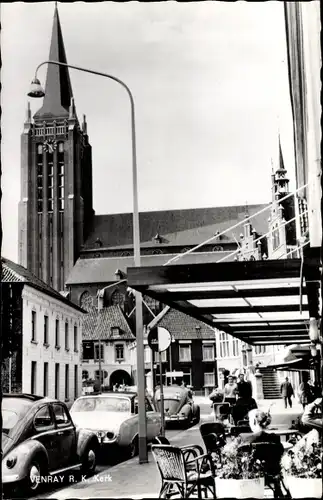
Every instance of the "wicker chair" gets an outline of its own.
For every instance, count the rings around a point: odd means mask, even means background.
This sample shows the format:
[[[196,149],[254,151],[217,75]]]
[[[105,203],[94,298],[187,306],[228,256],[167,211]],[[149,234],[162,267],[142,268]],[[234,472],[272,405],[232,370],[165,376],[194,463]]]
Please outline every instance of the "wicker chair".
[[[253,432],[252,431],[249,425],[243,425],[245,426],[240,425],[242,426],[232,426],[230,429],[230,433],[232,437],[235,437],[239,435],[240,434],[249,433]]]
[[[186,460],[184,451],[180,448],[169,445],[152,445],[152,452],[160,474],[162,482],[159,498],[170,498],[176,495],[180,495],[180,498],[189,498],[197,494],[199,498],[207,498],[209,492],[211,494],[211,498],[215,498],[215,473],[213,464],[210,455],[206,454],[197,456],[190,460]],[[206,473],[202,472],[202,466],[208,461],[209,470]]]
[[[180,447],[184,454],[184,456],[186,463],[190,460],[200,455],[204,455],[204,451],[202,447],[198,445],[190,444],[192,445],[188,445],[182,446]],[[151,444],[154,445],[162,444],[163,445],[171,445],[171,444],[167,438],[163,436],[157,436],[152,440]],[[186,468],[190,469],[194,468],[194,464],[191,465]]]
[[[281,443],[261,442],[246,444],[239,445],[239,450],[246,451],[255,452],[255,458],[260,460],[263,463],[264,467],[265,487],[269,487],[274,493],[274,498],[291,498],[289,491],[284,482],[280,464],[281,459],[285,449],[282,447]]]
[[[201,436],[205,445],[207,453],[211,454],[216,462],[220,460],[221,456],[221,450],[226,443],[225,428],[223,424],[216,422],[208,423],[201,424],[200,429]]]

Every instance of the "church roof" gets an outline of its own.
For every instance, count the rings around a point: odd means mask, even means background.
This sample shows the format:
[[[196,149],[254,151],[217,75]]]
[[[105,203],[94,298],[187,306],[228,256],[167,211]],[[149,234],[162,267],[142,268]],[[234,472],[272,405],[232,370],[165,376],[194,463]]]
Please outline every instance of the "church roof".
[[[48,64],[45,90],[45,94],[42,107],[35,113],[34,118],[68,117],[69,113],[69,108],[73,95],[68,68],[51,64]],[[50,47],[49,60],[67,63],[65,50],[60,22],[57,7],[55,5],[51,43]]]
[[[71,302],[60,293],[55,290],[37,277],[31,272],[24,267],[15,263],[12,261],[3,257],[1,259],[2,266],[1,267],[1,282],[12,283],[23,283],[28,285],[58,300],[75,309],[84,313],[87,312],[83,310],[83,309]]]
[[[82,340],[136,340],[119,305],[115,305],[104,308],[99,311],[94,309],[85,316],[83,321],[82,336]],[[112,331],[112,328],[116,327],[120,329],[119,334]]]
[[[116,281],[115,271],[118,269],[125,273],[127,272],[127,267],[134,267],[134,257],[130,257],[112,257],[90,258],[79,258],[76,262],[67,280],[66,285],[71,285],[93,283],[104,283]],[[205,253],[192,253],[181,257],[178,263],[187,264],[212,262],[216,262],[225,256],[229,255],[232,252],[209,252]],[[156,255],[143,255],[141,258],[141,266],[159,266],[164,264],[177,254],[160,254]],[[227,260],[234,260],[232,258]]]
[[[159,327],[166,328],[174,338],[176,340],[215,340],[215,330],[203,322],[197,320],[177,310],[170,308],[162,318],[158,324]]]
[[[223,207],[172,210],[141,212],[139,216],[140,224],[140,239],[142,247],[153,247],[160,248],[170,246],[196,245],[226,229],[245,219],[245,206],[229,206]],[[85,244],[84,249],[97,249],[96,242],[100,241],[101,248],[118,249],[129,248],[133,247],[132,218],[132,213],[123,213],[119,214],[95,215],[92,230]],[[268,213],[266,211],[252,220],[253,226],[260,235],[268,231]],[[241,226],[217,240],[214,240],[212,244],[221,246],[221,242],[233,242],[235,236],[238,240],[241,231]],[[247,206],[251,216],[266,206],[265,204]],[[157,244],[154,238],[156,234],[160,235],[162,241]]]

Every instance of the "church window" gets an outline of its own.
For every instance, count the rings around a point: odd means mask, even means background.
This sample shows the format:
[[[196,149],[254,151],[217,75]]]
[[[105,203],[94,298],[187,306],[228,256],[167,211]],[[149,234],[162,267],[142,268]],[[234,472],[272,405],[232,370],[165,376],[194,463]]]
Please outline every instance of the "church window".
[[[53,153],[48,151],[47,156],[48,177],[47,193],[48,203],[48,212],[52,212],[53,210],[53,191],[54,187],[53,182]]]
[[[274,250],[279,247],[280,243],[279,231],[278,224],[277,222],[273,228],[272,233],[272,242],[273,250]]]
[[[37,210],[39,214],[43,211],[43,149],[41,144],[37,145]]]
[[[126,257],[131,256],[131,253],[128,251],[123,252],[121,253],[121,257]]]
[[[188,247],[186,247],[182,249],[181,252],[181,253],[185,253],[189,251],[191,249]]]
[[[84,291],[80,298],[80,306],[87,311],[90,311],[93,307],[93,298],[91,294],[87,291]]]
[[[158,250],[153,250],[152,254],[154,255],[158,255],[163,253],[162,250],[156,249]]]
[[[64,210],[65,191],[64,184],[64,143],[59,141],[58,146],[57,160],[58,164],[58,198],[59,210],[62,211]]]
[[[212,249],[213,252],[218,252],[222,251],[221,252],[223,251],[223,247],[221,246],[214,246]]]
[[[125,300],[125,295],[118,290],[115,290],[112,295],[111,298],[111,304],[114,305],[118,305],[123,308]]]

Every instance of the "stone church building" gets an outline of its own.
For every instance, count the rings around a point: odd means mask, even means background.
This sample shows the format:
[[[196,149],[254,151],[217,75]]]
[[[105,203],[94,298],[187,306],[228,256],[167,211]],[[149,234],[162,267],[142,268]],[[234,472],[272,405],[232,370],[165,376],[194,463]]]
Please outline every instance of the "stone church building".
[[[104,385],[111,386],[111,374],[114,382],[125,380],[124,371],[132,377],[131,368],[126,352],[129,343],[134,341],[134,300],[127,287],[127,268],[134,265],[132,226],[132,213],[97,215],[94,210],[92,176],[92,155],[89,135],[90,129],[84,115],[81,123],[78,119],[68,68],[49,64],[42,106],[32,118],[29,104],[21,138],[21,196],[19,206],[19,263],[56,290],[63,291],[70,300],[90,313],[83,326],[83,338],[86,343],[86,366],[94,366],[89,378],[96,377],[99,356],[106,375]],[[295,217],[292,197],[280,204],[280,199],[288,193],[288,181],[279,142],[278,166],[272,175],[272,209],[263,212],[251,222],[248,217],[262,210],[266,205],[237,206],[140,212],[140,240],[142,265],[163,265],[178,253],[183,253],[210,238],[219,235],[210,243],[182,258],[181,263],[214,262],[229,257],[232,252],[237,251],[230,259],[255,259],[283,257],[295,244],[295,227],[291,224],[284,226],[284,222]],[[203,361],[202,341],[215,344],[215,331],[190,317],[190,332],[198,330],[201,342],[195,342],[190,333],[192,344],[190,358],[185,358],[185,371],[191,373],[190,383],[198,389],[217,384],[216,357]],[[55,6],[49,60],[67,63],[58,11]],[[143,296],[144,325],[148,325],[163,309],[163,305]],[[177,313],[175,342],[187,341],[187,317],[179,319],[182,313]],[[106,364],[105,355],[96,348],[99,340],[114,351]],[[240,221],[243,225],[223,235],[225,229],[235,226]],[[201,366],[202,375],[194,376],[194,366]],[[113,307],[113,313],[104,313],[104,322],[101,318],[103,310]],[[271,230],[270,235],[259,241],[260,235],[265,235]],[[119,379],[115,373],[118,369],[120,373]]]

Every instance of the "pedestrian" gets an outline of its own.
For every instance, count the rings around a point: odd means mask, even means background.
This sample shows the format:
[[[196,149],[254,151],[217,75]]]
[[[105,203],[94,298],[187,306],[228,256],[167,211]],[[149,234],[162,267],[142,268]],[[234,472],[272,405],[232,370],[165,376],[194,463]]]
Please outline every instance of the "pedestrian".
[[[289,381],[289,379],[290,378],[286,377],[284,382],[281,384],[280,391],[284,401],[285,407],[286,410],[287,408],[287,401],[288,403],[290,408],[292,408],[292,396],[294,396],[294,390],[292,385]]]
[[[239,380],[237,384],[237,390],[238,398],[236,404],[232,409],[232,417],[236,426],[239,421],[244,420],[248,414],[252,409],[257,409],[257,405],[256,401],[252,397],[252,385],[250,381],[244,381],[244,374],[240,372],[239,376]]]
[[[252,385],[250,381],[248,381],[244,380],[244,375],[245,374],[241,373],[239,375],[239,379],[237,385],[237,390],[239,398],[245,399],[249,399],[252,398]]]
[[[232,375],[229,375],[227,384],[225,384],[224,389],[224,402],[228,402],[230,403],[235,402],[237,393],[238,391],[237,384],[235,383]]]
[[[304,410],[306,406],[312,402],[314,398],[313,397],[313,393],[311,385],[310,385],[308,380],[308,376],[304,375],[303,380],[304,381],[300,384],[299,391],[299,398]]]

